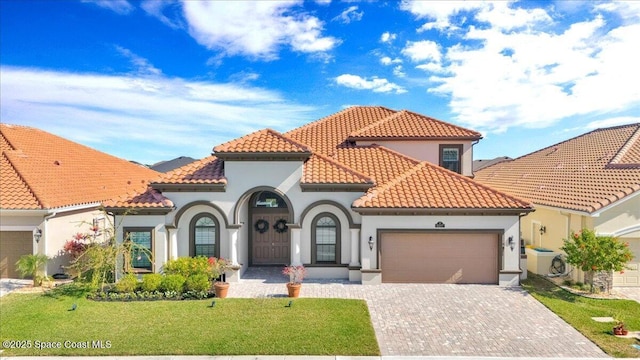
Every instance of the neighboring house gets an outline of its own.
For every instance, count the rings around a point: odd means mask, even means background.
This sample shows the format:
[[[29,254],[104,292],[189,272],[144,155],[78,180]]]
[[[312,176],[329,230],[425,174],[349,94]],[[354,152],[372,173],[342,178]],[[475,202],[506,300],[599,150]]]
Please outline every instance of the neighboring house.
[[[149,168],[158,172],[165,173],[193,162],[197,160],[190,157],[181,156],[167,161],[162,161],[149,166]]]
[[[636,256],[623,273],[614,274],[614,286],[640,286],[640,123],[622,126],[599,129],[507,162],[501,163],[478,171],[474,179],[487,185],[531,201],[537,209],[521,220],[521,231],[525,244],[558,251],[571,231],[578,231],[584,228],[594,229],[597,234],[615,236],[627,242]],[[537,273],[548,274],[550,258],[544,261],[545,254],[528,249],[528,268]],[[583,275],[576,272],[575,277],[580,280]]]
[[[474,173],[486,167],[488,167],[502,162],[509,161],[513,160],[513,159],[507,156],[501,156],[503,157],[499,157],[492,159],[482,159],[474,160],[473,163],[473,169]]]
[[[113,200],[105,204],[110,212],[120,214],[133,209],[137,214],[116,216],[123,225],[119,240],[127,238],[149,249],[153,255],[153,262],[142,256],[134,256],[133,266],[140,272],[160,272],[165,261],[181,256],[203,255],[229,258],[236,267],[227,280],[237,282],[248,267],[263,265],[304,264],[309,269],[309,278],[342,278],[369,284],[385,282],[478,283],[518,285],[520,273],[520,217],[533,210],[531,204],[472,180],[472,145],[482,137],[479,133],[408,111],[395,111],[382,107],[352,107],[283,134],[267,128],[215,147],[214,154],[168,173],[151,183],[147,191]]]
[[[144,190],[149,179],[157,177],[159,173],[129,162],[100,152],[37,129],[18,125],[0,124],[0,278],[16,277],[15,264],[21,255],[37,253],[45,254],[52,258],[46,269],[48,275],[63,272],[60,265],[66,265],[69,260],[60,254],[65,242],[78,232],[87,232],[89,224],[96,222],[101,226],[108,220],[98,208],[103,201],[124,193]]]

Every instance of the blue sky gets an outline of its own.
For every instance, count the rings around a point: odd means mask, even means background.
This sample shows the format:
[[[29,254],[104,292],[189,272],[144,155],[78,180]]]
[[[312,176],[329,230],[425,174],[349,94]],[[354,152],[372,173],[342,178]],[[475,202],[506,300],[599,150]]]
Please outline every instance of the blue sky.
[[[475,147],[474,158],[516,157],[600,127],[640,122],[640,2],[556,1],[491,2],[475,1],[304,1],[281,2],[120,0],[61,1],[0,0],[0,121],[36,127],[120,157],[149,164],[183,155],[201,159],[216,145],[266,126],[283,132],[354,105],[379,105],[399,110],[407,109],[482,132],[485,137]]]

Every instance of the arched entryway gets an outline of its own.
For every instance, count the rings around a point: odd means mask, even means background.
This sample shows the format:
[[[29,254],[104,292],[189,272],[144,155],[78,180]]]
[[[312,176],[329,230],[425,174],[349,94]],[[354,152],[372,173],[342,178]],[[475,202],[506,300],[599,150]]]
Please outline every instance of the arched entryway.
[[[249,218],[251,222],[250,235],[250,265],[284,265],[290,263],[291,249],[290,232],[286,224],[289,222],[289,209],[286,201],[279,195],[272,191],[265,190],[258,191],[251,196],[249,204]]]

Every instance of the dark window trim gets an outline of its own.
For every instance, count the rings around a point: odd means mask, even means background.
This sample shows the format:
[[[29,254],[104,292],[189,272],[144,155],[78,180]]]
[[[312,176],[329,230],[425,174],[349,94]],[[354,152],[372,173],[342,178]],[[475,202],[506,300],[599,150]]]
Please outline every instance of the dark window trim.
[[[338,218],[334,214],[327,212],[322,212],[314,217],[312,221],[311,234],[311,263],[320,265],[321,264],[341,264],[341,224]],[[316,233],[317,223],[319,219],[324,217],[330,217],[334,221],[336,225],[335,262],[317,261],[317,254]]]
[[[189,227],[189,256],[194,258],[195,254],[195,226],[198,220],[202,218],[207,217],[212,219],[215,225],[215,237],[216,241],[215,246],[215,257],[220,258],[220,225],[218,219],[211,213],[204,212],[196,214],[191,220]]]
[[[463,172],[462,155],[463,157],[463,144],[440,144],[439,147],[439,165],[444,168],[443,161],[443,151],[444,149],[453,148],[457,148],[458,150],[458,160],[459,168],[457,172],[457,173],[462,174]]]
[[[155,256],[155,227],[123,227],[124,237],[124,241],[129,241],[129,233],[134,232],[146,232],[150,233],[151,237],[151,242],[150,246],[151,258],[150,260],[151,264],[151,269],[147,268],[135,267],[130,263],[131,271],[135,273],[142,273],[155,272],[155,260],[154,262]]]

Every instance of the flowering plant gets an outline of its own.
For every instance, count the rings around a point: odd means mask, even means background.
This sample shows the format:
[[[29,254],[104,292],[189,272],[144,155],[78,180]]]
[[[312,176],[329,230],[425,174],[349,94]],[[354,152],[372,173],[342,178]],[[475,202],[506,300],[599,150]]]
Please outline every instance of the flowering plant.
[[[306,269],[303,265],[293,266],[295,265],[291,265],[284,267],[284,268],[282,272],[284,275],[289,275],[290,277],[290,282],[298,284],[302,282],[306,273]]]
[[[231,266],[230,262],[226,259],[222,258],[209,257],[208,262],[210,266],[212,277],[214,280],[214,282],[220,282],[220,279]]]

